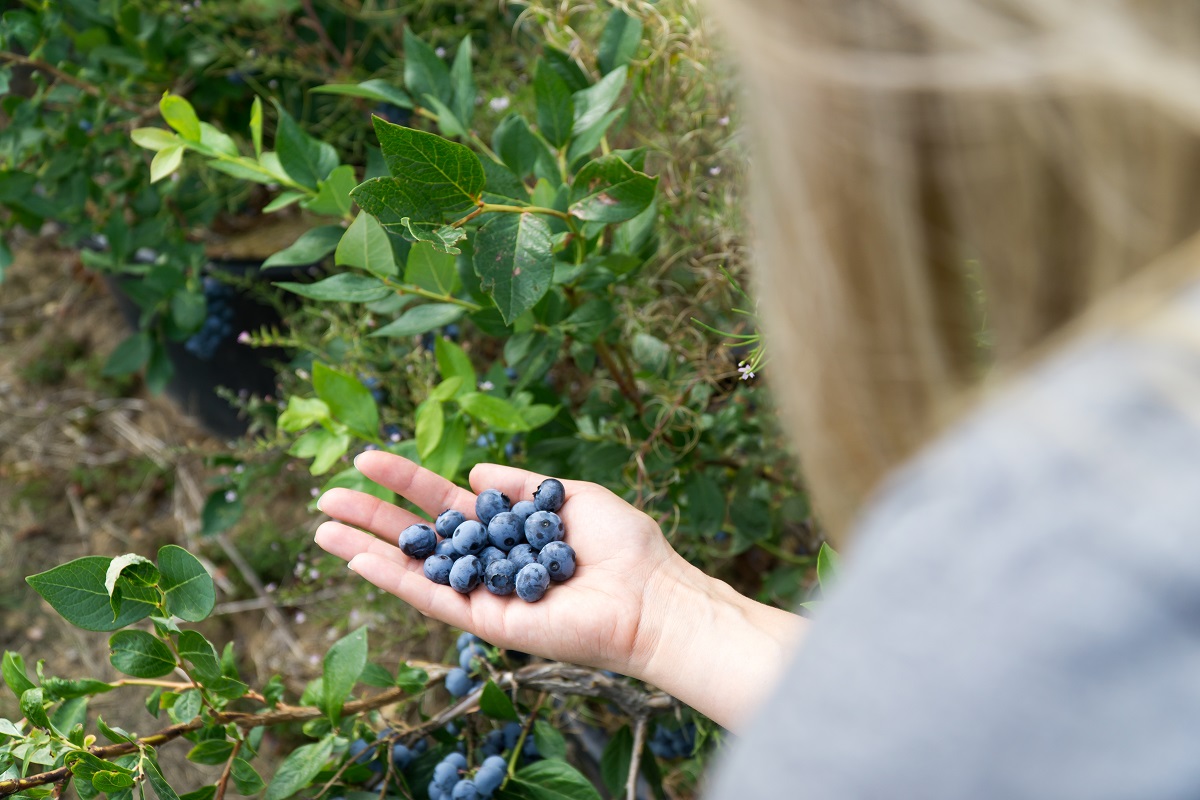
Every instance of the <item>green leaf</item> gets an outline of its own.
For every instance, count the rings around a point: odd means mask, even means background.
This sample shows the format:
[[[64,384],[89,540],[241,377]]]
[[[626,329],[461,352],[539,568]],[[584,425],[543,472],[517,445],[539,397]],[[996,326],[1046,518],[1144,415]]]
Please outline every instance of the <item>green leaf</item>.
[[[519,316],[534,306],[548,290],[553,279],[554,259],[552,252],[552,234],[545,220],[540,215],[529,213],[514,214],[506,213],[496,216],[481,228],[476,238],[473,264],[483,289],[492,297],[506,324],[511,324]]]
[[[540,133],[553,147],[562,147],[568,140],[571,134],[575,113],[572,93],[566,82],[543,60],[539,60],[535,72],[533,84],[537,106],[537,116]]]
[[[247,796],[255,795],[264,788],[265,783],[252,765],[243,758],[235,758],[231,770],[231,776],[238,793]]]
[[[465,128],[469,128],[475,111],[477,91],[472,72],[472,44],[470,35],[465,35],[459,45],[450,72],[450,78],[453,89],[453,99],[451,106],[458,120]]]
[[[98,556],[87,556],[26,578],[27,583],[63,617],[75,626],[91,631],[112,631],[145,618],[156,611],[157,592],[148,588],[131,587],[123,593],[121,612],[115,620],[108,604],[108,594],[104,583],[110,558]]]
[[[631,219],[646,209],[654,198],[658,180],[636,171],[617,156],[612,154],[598,158],[584,166],[576,176],[572,185],[569,211],[573,216],[590,221],[609,223]]]
[[[610,126],[625,113],[621,108],[607,113],[601,119],[572,139],[567,155],[567,162],[570,167],[587,158],[600,145]]]
[[[154,339],[150,357],[145,370],[145,383],[148,390],[153,394],[162,394],[174,372],[174,368],[166,351],[165,345],[161,339]]]
[[[272,213],[295,204],[305,199],[308,195],[302,192],[290,191],[285,191],[280,194],[263,208],[263,213]]]
[[[27,676],[26,667],[23,658],[19,653],[12,651],[5,651],[0,662],[0,672],[3,676],[4,681],[18,699],[26,691],[37,687]]]
[[[485,158],[481,160],[486,177],[486,183],[484,192],[482,196],[484,201],[490,203],[514,205],[527,205],[529,201],[529,193],[525,186],[508,167],[489,158]]]
[[[288,406],[280,416],[279,426],[290,434],[303,430],[309,426],[324,422],[329,420],[329,406],[315,397],[298,397],[294,395],[288,398]]]
[[[459,394],[462,387],[462,379],[456,375],[443,381],[430,393],[430,397],[438,401],[444,402],[449,400]]]
[[[435,229],[444,224],[445,215],[441,207],[435,203],[426,186],[395,177],[378,177],[366,181],[352,190],[351,197],[363,211],[375,218],[382,227],[394,233],[416,239],[413,229],[428,230]]]
[[[454,417],[446,424],[439,447],[427,458],[422,460],[422,466],[449,480],[453,480],[461,463],[466,447],[466,426],[459,417]]]
[[[512,701],[490,678],[484,685],[480,701],[480,710],[488,716],[498,720],[518,721],[519,717]]]
[[[44,690],[50,698],[64,699],[106,693],[116,687],[112,684],[93,679],[65,679],[52,676],[48,676],[42,680]]]
[[[180,796],[179,800],[214,800],[216,789],[215,784],[209,784]]]
[[[470,392],[459,397],[458,402],[464,411],[489,427],[502,432],[523,432],[529,430],[529,426],[517,408],[507,401],[501,398],[477,392]]]
[[[465,135],[467,130],[464,124],[460,122],[454,111],[446,104],[432,95],[424,95],[427,107],[436,114],[438,126],[442,136],[460,138]]]
[[[234,748],[233,743],[225,739],[207,739],[196,744],[187,754],[187,759],[195,763],[210,765],[224,764],[232,753]]]
[[[108,740],[113,743],[132,743],[136,742],[136,737],[122,728],[108,725],[101,717],[97,717],[97,727]]]
[[[424,460],[435,451],[441,439],[445,425],[444,411],[441,403],[431,399],[427,399],[418,406],[415,415],[415,435],[417,443],[419,457]]]
[[[368,649],[366,627],[361,627],[336,642],[329,650],[324,659],[322,709],[334,725],[338,722],[343,704],[357,682],[366,664]]]
[[[98,791],[106,794],[113,795],[132,786],[134,781],[131,775],[119,772],[105,770],[96,772],[91,779],[92,786]]]
[[[319,398],[327,404],[334,418],[343,423],[362,438],[373,440],[376,436],[379,426],[378,409],[369,389],[353,376],[327,366],[320,362],[314,362],[312,376],[313,386]]]
[[[389,123],[375,116],[373,122],[386,164],[391,175],[419,188],[432,204],[445,213],[459,212],[469,208],[476,203],[485,184],[485,176],[478,156],[466,146],[445,139],[437,135]]]
[[[429,678],[428,673],[423,669],[403,663],[398,667],[395,685],[408,693],[413,694],[420,692],[428,684]]]
[[[363,269],[381,277],[394,277],[399,273],[393,250],[386,231],[375,217],[365,211],[360,211],[337,245],[334,258],[336,264]]]
[[[310,90],[311,93],[322,93],[358,97],[381,103],[388,103],[402,108],[411,109],[413,105],[412,101],[402,89],[395,87],[380,79],[370,79],[357,84],[329,84],[316,87]]]
[[[608,74],[594,85],[573,94],[574,118],[572,129],[572,134],[577,136],[590,128],[597,123],[611,111],[625,85],[628,71],[626,67],[619,67]]]
[[[175,134],[163,129],[146,127],[134,129],[131,133],[131,138],[134,143],[143,148],[155,151],[160,151],[182,145],[182,140]]]
[[[105,588],[111,597],[116,588],[118,580],[127,569],[136,570],[139,565],[147,565],[151,568],[150,572],[143,570],[143,575],[148,578],[156,577],[158,573],[149,559],[137,554],[130,553],[113,558],[108,567],[105,578]],[[143,585],[156,585],[157,579],[148,583],[137,581]]]
[[[282,266],[306,266],[321,261],[336,249],[345,231],[340,225],[325,225],[306,231],[290,246],[273,254],[262,264],[263,268]]]
[[[326,179],[338,164],[338,159],[335,149],[329,144],[311,137],[300,128],[291,116],[284,111],[280,105],[276,103],[279,119],[276,132],[275,149],[282,168],[293,181],[310,189],[318,189],[319,182]]]
[[[276,282],[276,286],[301,296],[320,301],[364,303],[380,300],[391,295],[393,291],[376,278],[348,273],[338,273],[314,283]]]
[[[350,434],[335,434],[321,427],[302,436],[294,442],[288,454],[299,457],[314,459],[310,467],[310,473],[314,475],[326,473],[348,449],[352,440]]]
[[[304,208],[314,214],[341,217],[348,215],[351,209],[350,194],[357,184],[354,168],[348,165],[342,165],[337,167],[323,180],[318,183],[318,194],[313,198],[303,203]]]
[[[817,574],[819,584],[823,592],[828,592],[837,579],[840,569],[840,555],[824,541],[818,553],[817,564]]]
[[[378,688],[392,688],[395,684],[395,680],[390,671],[383,666],[373,663],[367,663],[359,679],[363,684]]]
[[[493,149],[503,162],[520,180],[531,174],[540,159],[554,163],[554,156],[545,143],[534,134],[524,117],[516,113],[511,113],[502,120],[494,131],[492,143]]]
[[[206,304],[203,293],[196,291],[183,290],[173,293],[170,301],[171,317],[174,324],[184,331],[194,331],[200,328],[206,316]]]
[[[177,665],[174,656],[164,643],[149,633],[138,630],[125,630],[116,632],[109,640],[110,651],[109,658],[111,664],[122,673],[138,678],[157,678],[171,673]]]
[[[669,347],[666,343],[649,334],[643,332],[635,335],[633,340],[632,353],[634,360],[645,369],[653,373],[661,372],[665,367],[669,359],[670,352]]]
[[[197,622],[207,618],[215,604],[215,588],[213,580],[198,559],[184,548],[169,544],[160,548],[157,555],[157,564],[163,578],[159,585],[166,597],[166,608],[168,612],[186,621]]]
[[[221,676],[221,663],[214,646],[203,636],[194,630],[183,630],[178,637],[178,650],[181,657],[192,664],[194,673],[202,682],[206,683],[214,681]]]
[[[452,88],[450,73],[445,63],[430,46],[414,33],[411,28],[406,27],[403,35],[404,57],[404,75],[406,88],[415,97],[423,97],[428,94],[436,97],[444,102],[451,102]]]
[[[203,146],[216,153],[237,158],[240,154],[236,144],[231,137],[210,124],[201,121],[201,142]]]
[[[428,291],[448,296],[453,295],[459,288],[460,282],[456,267],[456,260],[453,256],[436,250],[429,242],[417,242],[410,248],[404,275],[404,282],[417,286]]]
[[[548,45],[543,45],[543,58],[548,64],[565,82],[571,92],[575,92],[586,88],[591,82],[590,78],[582,69],[573,57],[565,51]]]
[[[617,798],[623,796],[631,762],[633,746],[633,737],[629,726],[624,726],[614,734],[602,753],[600,765],[601,778],[610,794]]]
[[[256,158],[261,158],[262,153],[263,115],[261,98],[256,95],[252,103],[249,124]]]
[[[301,746],[289,754],[277,770],[267,787],[264,800],[285,800],[310,784],[331,756],[333,745],[332,735],[317,742]]]
[[[43,689],[39,688],[31,688],[21,694],[19,700],[20,709],[25,718],[32,726],[44,729],[51,729],[51,724],[44,707]]]
[[[725,493],[717,482],[701,473],[695,471],[688,480],[687,487],[688,511],[695,532],[703,536],[710,536],[716,534],[724,522],[726,509]]]
[[[616,312],[608,300],[601,298],[592,298],[575,309],[564,321],[564,326],[576,340],[588,343],[594,342],[600,335],[604,333],[615,318]]]
[[[401,337],[418,335],[453,322],[460,318],[466,310],[463,306],[446,303],[428,303],[411,308],[394,321],[372,332],[370,337]]]
[[[141,763],[145,771],[146,776],[158,800],[180,800],[179,796],[166,780],[163,775],[155,756],[144,758]]]
[[[639,18],[631,17],[618,7],[613,7],[600,40],[597,59],[601,72],[606,74],[617,68],[628,64],[636,53],[641,41],[643,23]]]
[[[402,235],[414,242],[429,242],[438,252],[456,255],[461,254],[461,249],[455,246],[460,241],[466,237],[466,232],[463,228],[446,225],[439,226],[435,224],[413,224],[411,220],[406,219],[401,221],[404,231]]]
[[[562,760],[544,760],[524,767],[516,773],[514,780],[519,783],[521,789],[534,800],[601,800],[599,794],[593,785],[576,769]]]
[[[213,536],[231,529],[241,518],[244,511],[244,504],[240,495],[235,493],[231,501],[227,496],[227,490],[219,489],[211,492],[208,496],[202,511],[201,520],[202,524],[201,533],[205,536]]]
[[[114,377],[134,373],[143,368],[149,360],[152,348],[152,342],[148,333],[143,331],[127,338],[115,349],[108,359],[101,374],[108,377]]]
[[[332,476],[324,485],[321,490],[322,495],[333,488],[348,488],[377,497],[387,502],[392,502],[395,498],[392,491],[364,477],[356,468],[352,467]]]
[[[159,109],[162,116],[169,126],[176,131],[186,140],[197,143],[201,141],[201,133],[200,122],[191,104],[181,96],[168,93],[161,98],[159,105]]]
[[[543,720],[536,720],[533,727],[533,733],[535,744],[539,753],[544,759],[566,760],[566,744],[562,735],[549,723]]]
[[[462,381],[462,392],[473,391],[476,385],[476,375],[469,357],[460,346],[445,338],[438,338],[435,342],[435,357],[441,377],[445,380],[458,376]]]

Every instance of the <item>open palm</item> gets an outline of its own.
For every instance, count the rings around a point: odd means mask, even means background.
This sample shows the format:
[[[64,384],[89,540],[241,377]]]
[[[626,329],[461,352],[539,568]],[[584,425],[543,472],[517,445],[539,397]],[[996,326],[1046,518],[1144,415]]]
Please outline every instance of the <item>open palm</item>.
[[[411,524],[429,521],[365,493],[344,489],[332,489],[319,500],[319,509],[335,519],[318,527],[315,540],[323,549],[350,562],[351,569],[380,588],[399,597],[424,614],[469,631],[498,646],[534,653],[545,657],[638,675],[652,654],[662,630],[663,595],[689,569],[687,563],[672,550],[654,521],[600,485],[565,480],[566,501],[560,511],[570,544],[577,554],[577,572],[566,584],[552,585],[543,600],[528,604],[515,596],[497,597],[481,587],[467,596],[425,578],[422,560],[406,557],[396,545],[399,532]],[[366,477],[404,497],[433,517],[448,508],[474,518],[475,495],[399,456],[371,450],[359,456],[354,463]],[[495,487],[515,501],[529,499],[545,476],[501,465],[481,464],[473,469],[469,480],[476,492]]]

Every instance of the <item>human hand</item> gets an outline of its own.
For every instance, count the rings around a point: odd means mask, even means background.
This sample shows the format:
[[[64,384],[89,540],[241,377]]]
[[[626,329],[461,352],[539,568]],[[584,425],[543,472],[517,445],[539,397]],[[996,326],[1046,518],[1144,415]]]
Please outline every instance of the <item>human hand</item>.
[[[466,596],[425,578],[422,560],[406,557],[396,545],[399,532],[411,524],[429,521],[365,493],[341,488],[330,490],[318,500],[318,508],[336,520],[323,523],[316,532],[316,543],[329,552],[347,560],[352,570],[380,588],[395,595],[424,614],[473,633],[492,644],[573,663],[644,677],[670,618],[672,600],[680,585],[705,577],[672,550],[655,521],[599,484],[566,480],[566,502],[559,512],[567,532],[566,541],[577,553],[577,573],[566,583],[553,587],[536,604],[494,595],[481,587]],[[401,457],[379,451],[367,451],[356,458],[355,466],[368,478],[409,500],[432,517],[451,507],[474,519],[475,495]],[[545,476],[496,464],[480,464],[471,471],[470,483],[477,493],[495,487],[515,501],[529,499]]]

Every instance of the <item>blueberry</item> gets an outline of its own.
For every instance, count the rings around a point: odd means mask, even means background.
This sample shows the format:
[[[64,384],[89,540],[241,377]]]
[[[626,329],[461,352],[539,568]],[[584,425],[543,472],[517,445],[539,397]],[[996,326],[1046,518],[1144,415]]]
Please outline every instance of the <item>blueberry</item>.
[[[461,555],[477,555],[488,543],[486,528],[479,522],[472,520],[467,520],[458,526],[451,537],[455,547]]]
[[[507,771],[508,764],[506,759],[498,756],[492,756],[485,759],[480,767],[482,768],[498,769],[502,771]],[[494,731],[494,733],[500,734],[503,739],[503,731]]]
[[[528,517],[538,510],[533,501],[523,500],[514,504],[511,513],[515,514],[519,519],[521,525],[523,526]]]
[[[349,747],[349,754],[357,764],[366,764],[374,755],[372,746],[363,739],[357,739],[352,741]]]
[[[522,731],[521,725],[516,722],[508,722],[503,726],[502,730],[505,740],[505,749],[512,749],[516,744]]]
[[[408,747],[403,744],[397,743],[392,747],[392,760],[395,766],[401,770],[406,769],[411,762],[414,755]]]
[[[402,531],[399,537],[399,548],[409,557],[422,559],[426,558],[434,553],[437,541],[435,532],[430,526],[423,524],[415,524]]]
[[[427,791],[429,800],[440,800],[443,793],[440,784],[435,780],[431,780],[427,786]]]
[[[502,512],[510,511],[512,504],[508,497],[495,489],[487,489],[477,497],[475,510],[478,518],[485,525],[489,523],[493,517]]]
[[[489,545],[482,550],[478,555],[484,570],[493,562],[507,558],[507,554],[503,551],[495,547]]]
[[[457,527],[466,521],[466,517],[462,513],[452,509],[448,509],[439,514],[435,521],[435,528],[438,535],[444,538],[450,538]]]
[[[576,554],[571,546],[561,541],[555,541],[547,544],[539,553],[538,562],[548,570],[551,580],[558,581],[565,581],[574,575],[576,567]]]
[[[508,558],[513,564],[516,572],[528,564],[537,562],[537,553],[531,545],[527,543],[516,545],[508,554]]]
[[[505,739],[503,731],[498,729],[490,731],[485,737],[481,750],[487,757],[484,762],[485,767],[493,758],[497,758],[505,750]],[[505,763],[503,758],[499,758],[501,763]]]
[[[488,524],[488,537],[491,544],[503,552],[507,552],[524,540],[523,521],[516,513],[509,511],[496,514]]]
[[[493,594],[500,596],[505,596],[511,594],[514,588],[514,577],[517,571],[517,566],[510,559],[502,559],[492,563],[485,569],[484,584],[486,589]]]
[[[478,586],[482,576],[482,569],[478,558],[472,555],[465,555],[454,563],[449,576],[450,586],[457,591],[464,594],[468,593]]]
[[[485,765],[478,770],[473,780],[479,792],[486,797],[490,797],[499,787],[505,777],[507,770],[507,765],[501,768],[489,767]]]
[[[435,550],[435,555],[444,555],[449,557],[453,560],[457,560],[462,555],[455,547],[452,539],[442,539],[437,544]]]
[[[448,760],[443,760],[436,765],[433,774],[433,780],[442,791],[451,791],[454,786],[458,781],[459,777],[459,767]]]
[[[525,522],[525,533],[528,543],[539,550],[551,542],[561,540],[564,535],[564,527],[561,519],[555,512],[540,510],[530,516]]]
[[[517,574],[515,581],[516,592],[519,597],[527,602],[536,602],[543,597],[550,583],[549,573],[545,567],[538,563],[532,563],[523,567]]]
[[[481,800],[482,797],[474,781],[467,779],[463,779],[457,784],[453,790],[452,795],[453,800]]]
[[[445,757],[444,761],[452,764],[459,770],[464,770],[468,767],[466,758],[462,753],[452,752]],[[445,727],[453,734],[457,734],[457,728],[451,723]]]
[[[455,561],[450,556],[434,554],[425,559],[423,570],[425,577],[434,582],[443,585],[448,585],[450,580],[450,573]]]
[[[557,512],[562,506],[565,500],[565,486],[558,480],[551,477],[542,482],[534,493],[534,502],[538,510]]]
[[[456,643],[456,649],[460,651],[468,647],[470,644],[480,642],[479,638],[470,632],[463,632],[458,636]]]
[[[473,671],[476,664],[476,659],[486,660],[486,652],[482,647],[477,644],[472,644],[460,652],[459,657],[459,664],[462,669],[469,673]]]
[[[456,698],[465,696],[471,691],[471,680],[466,671],[461,668],[453,668],[446,674],[444,685],[449,694]]]

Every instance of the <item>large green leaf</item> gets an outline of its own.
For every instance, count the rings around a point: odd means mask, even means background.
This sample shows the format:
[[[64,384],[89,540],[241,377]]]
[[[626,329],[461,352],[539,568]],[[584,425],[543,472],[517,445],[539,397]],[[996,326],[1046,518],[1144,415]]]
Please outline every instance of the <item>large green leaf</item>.
[[[148,679],[161,677],[172,672],[177,665],[175,658],[168,647],[160,640],[147,632],[139,630],[125,630],[116,632],[109,640],[110,652],[109,659],[113,666],[121,672],[136,678]]]
[[[549,226],[540,215],[529,213],[505,213],[497,215],[480,229],[475,241],[473,263],[482,288],[492,297],[506,324],[511,324],[518,317],[537,303],[550,287],[553,278],[554,260],[552,253],[552,236]]]
[[[563,79],[544,60],[540,60],[535,68],[534,85],[539,129],[543,137],[553,146],[562,147],[571,135],[575,113],[571,89]]]
[[[394,253],[386,231],[375,217],[365,211],[361,211],[340,239],[335,252],[335,264],[359,268],[384,277],[392,277],[399,273]]]
[[[465,311],[463,306],[447,303],[428,303],[413,307],[392,322],[372,332],[370,337],[402,337],[418,335],[454,322],[462,316]]]
[[[265,800],[285,800],[310,784],[331,756],[334,736],[330,735],[320,741],[302,746],[293,751],[284,761],[277,770],[266,789]]]
[[[27,676],[25,664],[21,655],[13,651],[6,651],[0,659],[0,671],[5,682],[18,699],[26,691],[37,687]]]
[[[357,184],[354,168],[348,165],[342,165],[337,167],[324,179],[318,183],[318,195],[304,201],[302,205],[305,209],[315,214],[338,217],[347,216],[351,209],[350,193]]]
[[[445,414],[441,403],[431,397],[422,402],[417,408],[414,418],[414,429],[419,458],[425,459],[435,451],[442,437],[445,425]]]
[[[306,266],[320,261],[336,249],[345,232],[340,225],[325,225],[306,231],[290,246],[273,254],[263,264],[264,268],[283,266]]]
[[[353,376],[333,369],[320,362],[315,362],[312,375],[313,385],[319,398],[326,403],[335,419],[343,423],[363,438],[374,439],[377,434],[379,425],[378,409],[369,389]]]
[[[505,117],[494,130],[492,143],[494,150],[501,160],[521,180],[531,174],[540,159],[553,163],[554,156],[545,143],[534,134],[524,117],[514,112]]]
[[[204,682],[211,682],[222,676],[220,660],[213,645],[201,634],[193,630],[182,630],[178,638],[178,648],[180,656],[192,664],[194,674]]]
[[[380,300],[391,295],[393,291],[376,278],[348,273],[339,273],[316,282],[307,284],[292,282],[278,282],[274,284],[286,290],[302,296],[321,301],[329,301],[363,303]]]
[[[599,158],[585,165],[576,176],[572,185],[569,212],[575,217],[589,221],[609,223],[632,219],[647,208],[654,199],[658,179],[636,171],[618,156],[611,154]]]
[[[171,544],[160,547],[157,557],[158,568],[162,575],[160,587],[165,593],[167,611],[187,621],[196,622],[203,620],[210,614],[215,604],[215,588],[213,580],[199,560],[184,548]]]
[[[518,721],[519,717],[512,701],[491,679],[484,685],[480,700],[480,710],[486,715],[495,719],[509,721]]]
[[[342,706],[357,682],[366,664],[368,651],[367,633],[365,627],[360,627],[336,642],[331,646],[324,659],[321,708],[331,721],[336,724],[340,716]]]
[[[600,40],[597,59],[601,72],[606,74],[617,68],[629,63],[640,45],[643,25],[639,18],[629,16],[620,7],[613,7]]]
[[[478,156],[466,146],[447,140],[437,135],[393,124],[375,116],[373,122],[389,172],[406,183],[420,187],[431,202],[445,213],[453,213],[467,209],[476,203],[485,185],[485,176]]]
[[[149,360],[153,346],[152,340],[147,332],[143,331],[132,335],[121,342],[109,357],[102,371],[104,376],[117,376],[129,374],[140,370]]]
[[[421,459],[422,466],[449,480],[454,480],[464,454],[466,446],[466,427],[462,419],[457,416],[446,423],[440,442],[435,450],[426,458]]]
[[[529,430],[529,426],[517,408],[504,399],[479,392],[471,392],[458,397],[458,402],[465,412],[494,430],[505,432],[523,432]]]
[[[448,339],[438,338],[435,342],[435,357],[441,377],[445,380],[455,377],[460,378],[462,382],[460,392],[474,391],[476,384],[476,375],[469,357],[461,347]]]
[[[404,275],[404,281],[429,291],[448,296],[453,294],[459,289],[460,281],[456,267],[456,259],[451,255],[437,251],[429,242],[417,242],[410,248]]]
[[[358,97],[382,103],[388,103],[404,108],[412,108],[412,101],[404,91],[379,79],[370,79],[357,84],[330,84],[319,86],[308,91],[312,93],[323,93]]]
[[[120,614],[114,620],[105,583],[106,572],[111,559],[100,556],[86,556],[25,579],[64,619],[78,627],[92,631],[109,631],[118,629],[149,616],[156,611],[157,593],[153,588],[132,586],[123,592]]]
[[[576,769],[562,760],[544,760],[525,767],[518,771],[514,778],[524,792],[534,800],[601,800],[600,795],[594,786]]]
[[[191,104],[185,99],[178,95],[166,94],[160,99],[159,108],[161,114],[166,122],[185,139],[198,143],[201,139],[201,131],[200,122]]]
[[[275,149],[282,167],[289,177],[297,183],[308,188],[316,190],[320,182],[327,178],[338,164],[337,154],[332,145],[309,136],[296,123],[277,103],[279,121],[276,133]]]
[[[453,88],[453,100],[451,107],[459,122],[465,127],[469,129],[475,111],[477,90],[472,73],[472,42],[469,34],[461,40],[450,70],[450,77]]]
[[[310,468],[310,473],[317,476],[329,470],[347,451],[352,440],[349,434],[335,434],[323,428],[319,428],[305,434],[295,441],[289,451],[289,455],[305,458],[314,458]]]
[[[405,62],[404,67],[405,84],[408,90],[414,97],[421,98],[428,94],[432,95],[445,103],[451,102],[452,88],[450,73],[444,62],[430,46],[413,32],[411,28],[406,28],[403,37]]]
[[[435,203],[425,186],[413,183],[401,178],[385,176],[370,179],[356,187],[351,194],[352,199],[368,214],[375,218],[381,226],[391,232],[413,238],[412,228],[434,229],[444,225],[445,214],[440,206]]]

